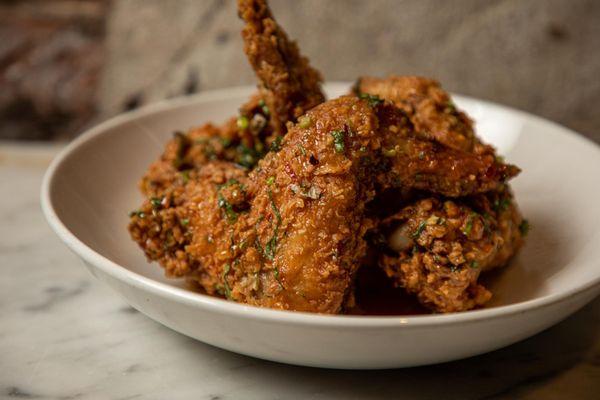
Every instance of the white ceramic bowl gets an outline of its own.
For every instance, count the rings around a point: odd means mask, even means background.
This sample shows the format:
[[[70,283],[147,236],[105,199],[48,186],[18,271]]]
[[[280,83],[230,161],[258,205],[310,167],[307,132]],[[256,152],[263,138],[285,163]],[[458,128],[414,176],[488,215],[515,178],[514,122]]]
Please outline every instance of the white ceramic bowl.
[[[476,120],[479,134],[497,146],[507,159],[523,168],[523,172],[514,182],[516,197],[532,226],[525,249],[493,283],[494,300],[486,309],[446,315],[372,317],[354,316],[329,316],[255,308],[188,291],[179,281],[165,279],[158,265],[148,263],[127,232],[128,211],[137,207],[141,200],[136,184],[145,169],[161,152],[164,144],[174,131],[210,121],[221,121],[232,115],[254,89],[234,88],[161,103],[119,116],[92,129],[74,141],[54,160],[45,177],[42,190],[43,210],[52,228],[69,247],[81,257],[94,275],[108,284],[138,310],[172,329],[212,345],[251,356],[298,365],[356,369],[402,367],[444,362],[490,351],[529,337],[565,318],[595,297],[600,290],[600,263],[598,259],[600,244],[600,151],[597,146],[565,128],[531,115],[482,101],[456,96],[456,102]],[[346,92],[348,84],[327,84],[327,90],[331,97]]]

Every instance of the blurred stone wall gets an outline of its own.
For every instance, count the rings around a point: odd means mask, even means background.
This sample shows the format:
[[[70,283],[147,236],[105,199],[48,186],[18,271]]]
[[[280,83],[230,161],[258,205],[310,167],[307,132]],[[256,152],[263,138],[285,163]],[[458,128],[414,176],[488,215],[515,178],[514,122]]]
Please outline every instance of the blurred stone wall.
[[[107,0],[0,0],[0,138],[8,139],[35,140],[70,137],[90,124],[98,114],[98,82],[102,71],[104,30],[109,4]]]
[[[355,80],[359,75],[417,74],[436,77],[451,91],[498,102],[539,114],[575,129],[600,142],[600,0],[271,0],[275,16],[327,80]],[[96,120],[164,98],[229,86],[254,83],[254,77],[244,57],[239,32],[241,27],[233,0],[113,0],[106,18],[105,54],[100,82],[95,95],[98,113]]]

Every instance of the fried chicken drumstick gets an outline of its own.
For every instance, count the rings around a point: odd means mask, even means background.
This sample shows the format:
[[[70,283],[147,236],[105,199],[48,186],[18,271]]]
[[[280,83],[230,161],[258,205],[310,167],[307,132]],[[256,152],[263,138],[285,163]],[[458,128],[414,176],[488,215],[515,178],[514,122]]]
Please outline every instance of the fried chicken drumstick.
[[[149,259],[158,261],[169,276],[182,277],[203,292],[243,303],[279,309],[325,313],[342,313],[353,307],[356,273],[373,249],[379,256],[372,268],[379,268],[394,285],[415,296],[425,306],[435,312],[463,311],[484,305],[492,295],[478,280],[481,273],[506,264],[522,244],[524,223],[506,181],[518,174],[519,169],[500,160],[491,146],[485,144],[475,135],[470,118],[455,108],[446,92],[433,80],[415,77],[360,78],[352,94],[324,102],[319,74],[277,24],[264,0],[238,0],[238,12],[245,24],[242,34],[246,54],[259,80],[259,92],[240,108],[240,115],[219,126],[209,124],[175,135],[158,161],[152,164],[139,185],[146,198],[141,207],[130,214],[129,231]]]

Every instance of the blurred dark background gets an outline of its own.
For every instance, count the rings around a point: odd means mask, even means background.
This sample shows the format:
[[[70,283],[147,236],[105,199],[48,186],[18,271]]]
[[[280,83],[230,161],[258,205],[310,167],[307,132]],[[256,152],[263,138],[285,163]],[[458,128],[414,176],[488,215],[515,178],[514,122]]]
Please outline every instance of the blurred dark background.
[[[360,75],[417,74],[436,77],[451,91],[498,102],[538,114],[570,127],[600,143],[600,1],[596,0],[368,0],[272,0],[271,5],[279,21],[328,80],[354,80]],[[242,51],[235,0],[0,0],[0,138],[30,140],[65,140],[78,134],[86,127],[116,114],[161,99],[223,87],[255,83]]]

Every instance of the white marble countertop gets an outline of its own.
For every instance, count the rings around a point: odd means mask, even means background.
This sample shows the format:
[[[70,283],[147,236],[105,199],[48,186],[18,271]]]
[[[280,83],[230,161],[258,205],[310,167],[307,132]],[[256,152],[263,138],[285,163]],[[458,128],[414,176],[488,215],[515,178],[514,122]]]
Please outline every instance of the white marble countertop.
[[[19,146],[0,144],[0,320],[0,399],[363,399],[392,398],[423,399],[600,399],[600,298],[558,325],[526,341],[486,355],[436,366],[384,371],[338,371],[288,366],[238,355],[203,344],[163,327],[129,307],[120,297],[92,277],[78,258],[68,250],[50,230],[42,216],[38,198],[43,171],[58,148],[54,146]]]

